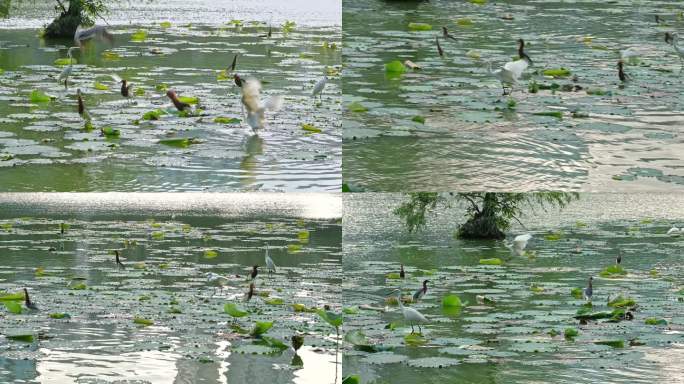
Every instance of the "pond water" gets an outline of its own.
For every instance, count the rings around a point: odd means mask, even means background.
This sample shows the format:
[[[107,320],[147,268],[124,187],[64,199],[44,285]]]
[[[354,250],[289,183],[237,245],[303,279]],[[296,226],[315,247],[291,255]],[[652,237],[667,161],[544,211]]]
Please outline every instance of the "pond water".
[[[345,318],[346,331],[362,330],[366,340],[356,335],[355,342],[361,346],[346,345],[343,359],[344,375],[359,375],[362,383],[433,383],[456,382],[479,383],[555,383],[680,382],[684,372],[680,362],[684,355],[684,273],[681,262],[684,238],[665,235],[671,226],[684,224],[684,199],[681,195],[619,194],[584,194],[563,211],[552,210],[545,214],[537,207],[522,218],[527,230],[518,225],[512,228],[509,238],[527,231],[533,235],[523,256],[513,256],[501,241],[459,241],[452,236],[463,215],[457,208],[444,211],[429,220],[427,229],[415,234],[408,234],[391,211],[406,198],[401,195],[367,193],[344,195],[343,267],[345,272],[343,293],[345,309],[371,305],[375,310],[359,310]],[[574,317],[586,302],[572,296],[571,289],[585,287],[589,275],[594,277],[593,312],[612,312],[607,301],[621,295],[635,300],[638,308],[631,310],[634,319],[616,322],[597,320],[582,324]],[[407,304],[425,314],[430,323],[422,326],[422,340],[404,339],[412,331],[396,307],[386,301],[394,289],[401,288],[406,297],[416,291],[424,279],[430,280],[426,296],[419,303]],[[599,272],[613,264],[620,253],[625,274],[616,278],[601,277]],[[442,299],[451,294],[458,296],[465,305],[459,308],[443,308]],[[407,274],[405,281],[391,278],[390,273],[398,274],[402,262]],[[481,265],[480,259],[500,258],[503,265]],[[650,318],[667,321],[667,325],[649,325],[644,322]],[[579,332],[575,338],[565,339],[564,333],[569,327]],[[621,349],[599,343],[607,341],[625,343]],[[420,345],[409,345],[408,341],[421,341]],[[376,351],[368,353],[368,344]]]
[[[476,190],[524,191],[533,190],[634,191],[660,191],[681,190],[684,183],[684,144],[681,133],[684,85],[680,71],[681,63],[672,46],[665,43],[664,33],[683,29],[680,1],[535,1],[477,2],[440,0],[420,1],[345,0],[343,9],[344,41],[344,157],[343,178],[353,188],[373,191]],[[526,50],[533,62],[511,97],[503,96],[499,81],[488,73],[487,62],[491,61],[495,69],[516,57],[518,37],[526,40]],[[631,47],[640,57],[626,61],[625,71],[632,79],[623,85],[618,78],[617,65],[621,51]],[[395,61],[410,60],[423,68],[388,76],[383,65]],[[569,69],[568,76],[553,78],[543,74],[544,69]],[[455,40],[442,38],[441,26],[446,26]],[[440,57],[434,38],[439,34],[444,56]],[[411,30],[409,23],[421,23],[412,28],[432,27],[432,31]],[[534,82],[541,88],[534,94],[529,88]],[[662,22],[654,21],[657,13]]]
[[[18,10],[0,26],[0,190],[5,191],[338,191],[341,185],[341,112],[339,79],[341,32],[338,2],[296,1],[288,12],[280,12],[283,2],[260,1],[241,9],[236,1],[223,1],[214,7],[207,1],[198,5],[200,12],[195,14],[179,1],[173,1],[170,9],[157,13],[167,2],[154,1],[144,13],[132,8],[113,8],[109,29],[114,35],[114,43],[91,42],[73,52],[75,60],[68,89],[57,79],[64,67],[57,60],[67,60],[67,49],[75,43],[69,40],[41,39],[34,18],[48,22],[51,14],[44,9]],[[232,75],[223,72],[231,63],[235,54],[239,55],[235,72],[243,78],[258,78],[263,84],[262,98],[284,95],[284,108],[266,115],[265,128],[255,133],[244,123],[240,90],[232,81]],[[181,96],[197,98],[201,115],[180,117],[164,93],[171,88]],[[77,89],[81,90],[86,108],[92,117],[92,129],[86,129],[84,121],[77,112]],[[135,97],[124,99],[112,74],[131,82]],[[330,80],[318,102],[311,96],[313,87],[326,74]],[[45,102],[31,101],[31,91],[40,91],[53,98]],[[161,116],[154,121],[142,118],[147,112],[161,110]],[[118,130],[118,135],[103,135],[102,128]],[[266,37],[270,26],[273,35]]]
[[[333,311],[340,311],[341,252],[340,197],[312,194],[287,196],[266,194],[206,196],[200,200],[195,193],[171,196],[145,194],[126,200],[112,194],[81,196],[32,194],[28,196],[0,195],[0,298],[0,381],[33,383],[88,382],[170,382],[333,383],[342,371],[336,367],[336,331],[311,310],[329,305]],[[5,295],[20,292],[25,286],[38,310],[30,310],[20,302],[21,314],[12,313]],[[250,282],[248,274],[256,264],[263,266],[256,278],[254,298],[244,301]],[[273,324],[260,339],[247,335],[260,321]],[[266,242],[277,268],[273,275],[263,267]],[[226,285],[222,288],[207,280],[208,271],[229,277]],[[233,319],[223,308],[231,302],[247,314]],[[291,347],[291,336],[303,336],[303,345],[296,354]],[[117,267],[113,250],[119,250],[125,267]],[[162,210],[163,203],[171,203],[171,209]]]

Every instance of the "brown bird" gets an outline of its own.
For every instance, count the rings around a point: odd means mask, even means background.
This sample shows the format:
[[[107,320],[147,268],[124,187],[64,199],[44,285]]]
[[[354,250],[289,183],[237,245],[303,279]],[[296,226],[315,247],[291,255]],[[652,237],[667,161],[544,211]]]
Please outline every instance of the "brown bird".
[[[85,110],[84,104],[81,93],[80,89],[77,89],[78,108],[78,113],[83,117]]]
[[[524,59],[528,61],[529,65],[532,65],[533,63],[531,59],[524,51],[525,43],[523,39],[518,39],[518,45],[519,43],[518,50],[518,54],[520,59]]]
[[[238,74],[234,74],[233,76],[234,82],[237,86],[241,88],[243,85],[245,81],[245,80],[242,79]]]
[[[171,90],[168,90],[166,94],[171,100],[178,111],[183,111],[186,109],[190,109],[190,105],[179,100],[177,95],[175,91]]]
[[[119,82],[121,82],[121,88],[120,90],[123,97],[127,98],[131,97],[131,91],[132,85],[130,84],[128,84],[127,80],[123,79]]]
[[[117,267],[121,267],[121,268],[125,269],[125,265],[121,262],[120,257],[119,251],[118,250],[114,250],[115,256],[115,261],[117,265]]]
[[[258,265],[254,265],[251,274],[251,279],[253,280],[257,277],[258,273]]]
[[[445,38],[451,39],[457,41],[457,40],[454,36],[449,33],[447,27],[443,26],[442,29],[444,39]]]
[[[443,58],[444,52],[440,45],[439,41],[439,37],[436,37],[436,43],[439,55]]]
[[[400,278],[404,279],[405,277],[405,273],[403,264],[401,264],[400,267]]]
[[[624,72],[624,64],[622,60],[618,61],[618,76],[621,82],[625,82],[629,80],[629,76]]]
[[[38,308],[30,299],[28,292],[26,288],[24,288],[25,298],[25,306],[30,309],[37,310]]]
[[[254,292],[255,286],[253,282],[251,283],[250,284],[249,290],[247,293],[245,297],[245,301],[250,301],[254,294]]]

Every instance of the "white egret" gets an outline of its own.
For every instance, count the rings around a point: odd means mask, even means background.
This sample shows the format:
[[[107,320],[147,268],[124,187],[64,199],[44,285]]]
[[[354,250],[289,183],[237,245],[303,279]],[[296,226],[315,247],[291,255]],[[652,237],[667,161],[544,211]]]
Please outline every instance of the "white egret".
[[[525,234],[516,236],[512,242],[505,245],[508,248],[514,252],[518,255],[522,255],[525,248],[526,248],[528,241],[532,238],[532,234]]]
[[[73,70],[73,62],[72,51],[75,49],[80,49],[80,47],[76,46],[72,47],[70,47],[67,52],[67,53],[69,60],[69,65],[64,68],[58,77],[58,81],[64,80],[65,88],[68,89],[68,78],[71,74]]]
[[[427,283],[429,283],[429,280],[424,280],[422,284],[422,287],[416,291],[413,295],[413,301],[416,302],[423,298],[427,292]]]
[[[322,103],[322,93],[325,87],[328,80],[327,76],[324,75],[315,85],[312,92],[312,95],[314,98],[319,95]]]
[[[674,33],[666,32],[665,35],[665,40],[667,43],[672,45],[680,59],[680,61],[682,65],[681,69],[684,69],[684,47],[679,46],[679,36],[676,32]]]
[[[667,235],[674,236],[679,236],[682,232],[682,230],[673,225],[674,226],[667,231]]]
[[[585,300],[590,301],[591,301],[593,294],[593,288],[592,284],[593,280],[593,277],[590,276],[589,278],[587,287],[583,289],[583,296]]]
[[[227,285],[229,281],[228,277],[217,274],[212,272],[208,272],[206,275],[207,277],[207,281],[214,284],[214,294],[216,293],[216,289],[217,287],[221,289],[226,285]]]
[[[265,263],[269,271],[269,275],[276,272],[276,266],[275,264],[269,255],[269,247],[268,243],[266,243],[265,254]]]
[[[281,109],[283,104],[283,100],[282,96],[272,96],[264,102],[261,99],[261,82],[256,79],[249,79],[247,80],[241,79],[242,99],[241,97],[242,104],[246,110],[246,119],[251,128],[255,130],[260,129],[264,127],[265,113],[267,111],[277,111]]]
[[[523,39],[518,39],[518,53],[519,59],[514,61],[507,62],[504,66],[494,71],[493,72],[491,62],[489,62],[489,73],[501,82],[503,90],[503,95],[507,95],[506,89],[508,84],[511,94],[513,91],[513,87],[518,84],[518,81],[526,69],[533,64],[532,59],[524,52],[525,43]]]
[[[82,45],[86,41],[93,39],[101,40],[107,40],[110,44],[113,43],[113,35],[107,31],[106,27],[102,26],[95,26],[85,29],[79,25],[76,30],[74,36],[74,40],[77,44]]]
[[[414,329],[414,325],[417,325],[419,328],[419,332],[422,333],[422,328],[421,330],[420,324],[428,323],[429,322],[425,316],[415,309],[411,308],[404,307],[401,295],[401,291],[397,289],[397,297],[398,303],[403,315],[404,319],[410,324],[412,329],[412,333],[415,333]]]

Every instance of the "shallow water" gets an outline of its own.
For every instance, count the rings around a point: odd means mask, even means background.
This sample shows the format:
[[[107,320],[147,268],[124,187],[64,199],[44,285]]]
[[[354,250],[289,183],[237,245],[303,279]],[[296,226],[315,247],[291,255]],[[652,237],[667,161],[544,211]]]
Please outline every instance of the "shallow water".
[[[200,20],[172,19],[179,23],[164,28],[156,16],[136,13],[134,9],[116,9],[110,30],[115,36],[115,44],[93,43],[73,53],[76,60],[68,89],[56,80],[63,67],[55,64],[55,59],[66,59],[70,40],[47,40],[37,37],[38,30],[24,28],[32,22],[20,23],[21,28],[0,29],[0,106],[0,191],[216,191],[266,190],[271,191],[338,191],[341,184],[341,141],[339,69],[341,32],[339,24],[326,17],[310,25],[298,23],[289,33],[273,20],[273,38],[265,38],[269,25],[260,9],[268,4],[261,2],[238,15],[205,5],[205,11],[214,14]],[[230,78],[219,78],[219,72],[229,66],[236,52],[239,56],[236,72],[244,78],[255,77],[263,82],[263,98],[275,95],[284,95],[284,109],[267,115],[266,128],[256,134],[242,121],[226,123],[214,119],[242,119],[239,90]],[[179,117],[165,95],[167,89],[174,89],[182,96],[198,97],[202,115],[197,117]],[[81,89],[86,107],[92,116],[93,131],[86,130],[76,107],[76,89]],[[128,101],[121,97],[118,84],[110,77],[111,73],[126,79],[141,93]],[[330,78],[320,102],[311,97],[312,87],[325,73]],[[193,138],[200,142],[181,148],[163,144],[162,139]],[[30,102],[29,95],[35,89],[54,97],[50,102]],[[166,111],[159,120],[143,120],[144,113],[159,109]],[[106,137],[99,131],[106,127],[120,130],[120,137]],[[122,14],[136,14],[135,24],[120,25]],[[141,30],[148,32],[145,41],[134,41],[133,34]],[[321,132],[313,133],[302,129],[304,124],[314,125]],[[243,26],[228,23],[240,19]],[[325,8],[313,5],[311,12]]]
[[[362,329],[371,345],[385,352],[370,353],[357,350],[348,345],[344,352],[344,375],[359,374],[363,383],[439,383],[455,381],[473,383],[556,383],[679,382],[684,372],[679,362],[684,355],[684,325],[683,272],[680,261],[684,238],[664,235],[671,225],[684,223],[684,200],[680,195],[618,194],[585,195],[560,213],[553,209],[546,215],[537,208],[521,220],[533,235],[525,256],[513,256],[501,241],[462,241],[452,238],[462,214],[454,208],[431,218],[426,229],[416,234],[407,234],[391,211],[405,198],[399,195],[365,193],[344,195],[344,307],[371,305],[387,312],[360,310],[358,314],[347,316],[346,329]],[[606,305],[609,295],[613,298],[620,294],[634,298],[638,304],[633,320],[614,323],[598,321],[581,326],[573,317],[584,302],[570,295],[571,288],[585,286],[589,274],[594,276],[594,311],[613,310]],[[431,322],[421,328],[428,342],[421,346],[408,346],[403,337],[412,331],[395,307],[385,305],[386,296],[401,286],[405,295],[409,295],[420,286],[422,279],[430,279],[428,292],[423,301],[410,305],[425,314]],[[614,262],[620,249],[623,257],[622,265],[629,274],[617,279],[600,277],[599,272]],[[467,304],[458,311],[444,311],[440,301],[448,294],[456,294]],[[388,273],[398,272],[400,262],[406,266],[406,282],[387,278]],[[594,343],[608,340],[625,340],[625,348],[614,348]],[[502,259],[502,266],[480,265],[479,259],[496,257]],[[562,334],[566,328],[576,328],[580,333],[573,341],[565,340]],[[667,319],[668,326],[647,325],[643,322],[650,317]],[[493,304],[478,303],[477,294],[493,300]],[[544,236],[559,232],[560,240],[549,240]],[[514,226],[509,236],[524,232],[520,226]],[[645,345],[629,345],[629,340],[637,340]],[[397,327],[393,330],[385,328],[390,322]],[[555,336],[548,334],[552,329],[560,333]]]
[[[312,312],[294,312],[292,304],[321,308],[327,304],[339,312],[341,257],[339,211],[330,217],[323,209],[316,213],[302,208],[303,196],[288,198],[282,195],[207,196],[195,210],[190,206],[199,196],[186,194],[167,197],[166,203],[175,203],[176,208],[163,212],[159,210],[160,196],[144,195],[126,202],[110,194],[89,195],[79,208],[71,204],[73,195],[32,195],[37,203],[31,206],[16,195],[0,195],[0,253],[4,262],[0,269],[0,291],[3,295],[27,287],[39,310],[12,314],[2,305],[0,317],[0,382],[54,383],[70,381],[105,382],[124,379],[133,382],[178,382],[333,383],[336,375],[334,329]],[[233,331],[233,324],[250,330],[257,321],[274,321],[266,335],[282,341],[289,347],[292,334],[304,335],[304,344],[296,357],[291,347],[281,351]],[[241,302],[249,284],[247,274],[253,264],[264,264],[264,243],[269,242],[271,256],[278,267],[273,276],[262,270],[256,281],[256,296],[248,302]],[[225,303],[237,303],[251,313],[234,321],[223,309]],[[229,283],[218,291],[204,276],[209,271],[229,276]],[[331,197],[306,194],[310,204],[336,205]],[[8,339],[6,335],[33,334],[33,343]],[[120,249],[126,268],[118,269],[114,261],[113,250]],[[133,323],[136,316],[155,322],[147,327]],[[48,315],[65,313],[70,317],[56,320]],[[66,232],[60,235],[60,223],[70,224]],[[282,298],[281,306],[268,301]],[[282,208],[274,213],[274,204]]]
[[[344,104],[359,103],[367,112],[344,111],[344,180],[354,188],[374,191],[471,190],[509,190],[658,191],[681,190],[684,183],[681,124],[683,86],[679,60],[672,47],[664,42],[664,32],[683,28],[678,2],[666,1],[589,1],[489,2],[485,5],[448,1],[401,2],[374,0],[345,0],[343,12],[344,38]],[[525,38],[533,64],[511,97],[502,97],[500,83],[487,72],[487,61],[498,67],[516,55],[516,39]],[[641,58],[625,67],[632,80],[623,87],[617,77],[618,52],[634,45],[641,51]],[[386,76],[383,64],[408,59],[422,66],[422,70],[408,71],[400,76]],[[444,25],[457,40],[439,39],[445,55],[440,58],[434,41]],[[571,70],[571,76],[553,79],[541,74],[542,70],[562,67]],[[559,91],[545,90],[530,94],[528,84],[558,85]],[[411,22],[431,24],[432,31],[409,31]],[[560,111],[562,118],[534,114]],[[666,21],[658,26],[653,19],[656,12]],[[582,86],[580,91],[562,91],[562,87]],[[423,117],[424,123],[413,121],[416,116]]]

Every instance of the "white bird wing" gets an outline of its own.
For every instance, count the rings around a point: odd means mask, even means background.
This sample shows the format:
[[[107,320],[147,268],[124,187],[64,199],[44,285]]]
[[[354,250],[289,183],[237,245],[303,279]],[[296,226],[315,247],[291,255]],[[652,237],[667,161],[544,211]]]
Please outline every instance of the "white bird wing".
[[[523,249],[526,245],[526,243],[530,240],[532,236],[529,234],[525,234],[521,235],[517,235],[513,241],[515,247],[519,249]]]
[[[117,83],[120,83],[122,80],[123,79],[118,76],[119,75],[113,74],[108,75]]]
[[[679,228],[673,227],[669,229],[667,233],[668,235],[675,234],[679,234],[680,232]]]
[[[273,96],[268,99],[264,105],[264,109],[271,111],[277,111],[281,109],[284,103],[284,99],[283,97],[278,95],[279,96]]]
[[[326,84],[327,80],[325,77],[318,81],[314,87],[312,94],[315,95],[316,95],[322,92]]]
[[[504,69],[512,73],[514,76],[516,80],[521,76],[524,70],[528,68],[529,64],[526,60],[522,59],[506,63],[503,68]]]
[[[635,57],[637,57],[641,55],[641,53],[637,48],[633,47],[629,47],[629,48],[620,51],[620,57],[623,59],[629,59]]]
[[[406,313],[407,311],[407,316],[406,316],[408,320],[427,323],[428,321],[426,317],[422,314],[416,310],[412,308],[405,308]]]

